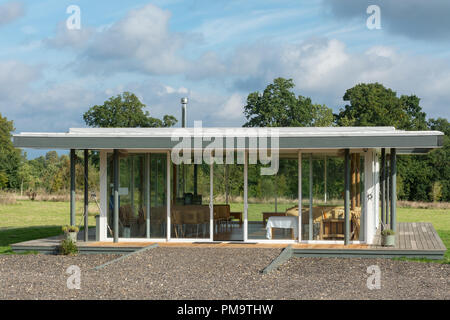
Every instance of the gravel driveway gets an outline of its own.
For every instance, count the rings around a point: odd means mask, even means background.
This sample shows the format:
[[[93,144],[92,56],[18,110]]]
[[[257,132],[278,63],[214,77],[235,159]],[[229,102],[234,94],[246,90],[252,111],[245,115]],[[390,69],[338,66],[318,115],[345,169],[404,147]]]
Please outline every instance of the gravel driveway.
[[[446,265],[376,259],[304,258],[292,258],[278,269],[264,275],[259,272],[280,253],[280,249],[240,248],[188,248],[158,247],[128,257],[99,270],[92,268],[118,257],[117,255],[81,255],[73,257],[45,255],[12,255],[0,256],[0,299],[382,299],[450,299],[450,265]],[[67,289],[66,282],[69,276],[65,270],[71,265],[78,265],[81,270],[81,290]],[[381,289],[369,290],[366,285],[368,275],[367,267],[371,265],[378,265],[381,271]]]

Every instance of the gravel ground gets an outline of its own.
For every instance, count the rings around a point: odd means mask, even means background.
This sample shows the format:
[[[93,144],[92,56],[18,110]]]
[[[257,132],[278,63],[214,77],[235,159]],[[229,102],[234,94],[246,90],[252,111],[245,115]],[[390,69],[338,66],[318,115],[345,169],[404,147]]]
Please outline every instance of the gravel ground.
[[[292,258],[278,269],[264,275],[259,272],[280,253],[280,249],[232,248],[182,248],[160,247],[135,254],[97,271],[92,268],[118,257],[117,255],[81,255],[73,257],[45,255],[12,255],[0,256],[0,299],[260,299],[450,299],[450,265],[373,259],[303,258]],[[78,265],[81,270],[81,290],[69,290],[65,284],[69,276],[65,270],[71,265]],[[381,289],[369,290],[366,285],[368,275],[367,267],[371,265],[379,265],[381,272]]]

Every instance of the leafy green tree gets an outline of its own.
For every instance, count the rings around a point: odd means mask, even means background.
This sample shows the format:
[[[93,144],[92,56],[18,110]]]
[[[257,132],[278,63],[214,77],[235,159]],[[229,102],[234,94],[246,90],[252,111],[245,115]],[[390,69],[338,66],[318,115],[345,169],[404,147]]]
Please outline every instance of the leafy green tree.
[[[415,130],[427,130],[427,124],[425,119],[426,115],[422,110],[419,104],[420,99],[414,95],[409,96],[403,95],[398,98],[396,92],[391,89],[385,87],[379,83],[368,83],[370,84],[361,83],[347,90],[342,99],[349,102],[336,116],[336,121],[339,126],[393,126],[398,129]]]
[[[90,108],[83,116],[84,121],[88,126],[95,127],[169,127],[175,125],[177,121],[175,117],[169,115],[165,115],[162,120],[151,117],[148,111],[144,111],[145,106],[133,93],[125,92],[114,97],[109,98],[103,105],[96,105]]]
[[[276,78],[273,83],[268,85],[262,93],[257,91],[249,94],[247,98],[247,103],[244,109],[244,114],[247,120],[243,127],[293,127],[316,126],[330,126],[333,122],[333,117],[332,110],[323,105],[313,104],[310,98],[301,96],[296,97],[295,93],[291,90],[296,86],[292,79]]]
[[[446,135],[443,138],[443,147],[439,149],[434,150],[429,153],[428,157],[430,165],[433,169],[434,173],[434,182],[441,185],[441,201],[450,201],[450,132],[450,124],[448,120],[443,118],[438,118],[436,119],[429,119],[428,121],[429,129],[433,130],[437,130],[442,132]],[[437,185],[433,185],[433,187],[437,187]]]
[[[0,113],[0,188],[13,189],[19,188],[20,184],[20,180],[18,174],[18,170],[20,166],[21,162],[21,151],[13,147],[12,140],[12,133],[15,129],[12,121],[8,121],[6,117],[3,117]]]

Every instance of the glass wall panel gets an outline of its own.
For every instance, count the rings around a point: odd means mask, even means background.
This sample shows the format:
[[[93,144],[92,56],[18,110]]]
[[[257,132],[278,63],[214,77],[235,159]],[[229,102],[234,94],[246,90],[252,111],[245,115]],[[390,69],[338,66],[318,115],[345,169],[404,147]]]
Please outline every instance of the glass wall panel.
[[[248,164],[248,239],[259,240],[269,239],[280,240],[292,240],[297,238],[298,226],[298,163],[297,152],[288,157],[279,159],[279,171],[274,175],[261,175],[262,164]]]
[[[171,233],[171,238],[196,238],[209,239],[210,235],[210,210],[209,206],[210,198],[210,165],[203,163],[201,164],[189,164],[173,165],[172,172],[173,172],[174,190],[171,190],[176,196],[171,209],[171,222],[172,226]]]
[[[331,154],[327,155],[319,154],[312,154],[302,153],[302,160],[302,240],[344,240],[344,192],[345,188],[344,181],[344,157],[340,154]],[[359,154],[352,154],[351,159],[350,182],[350,226],[351,224],[350,237],[351,240],[359,240],[362,236],[360,231],[361,227],[361,210],[364,200],[363,167],[364,163],[363,156]],[[312,165],[312,189],[310,189],[310,168]],[[312,219],[312,235],[310,238],[310,233],[311,229],[309,225]],[[310,202],[310,190],[312,190],[312,201]]]
[[[166,238],[167,208],[167,154],[163,153],[149,153],[150,161],[150,238]]]
[[[237,159],[235,154],[233,163],[225,164],[225,157],[223,161],[224,164],[214,164],[213,171],[214,180],[213,181],[213,200],[214,222],[214,240],[227,241],[243,241],[243,224],[244,214],[243,210],[244,172],[244,164],[237,164]]]
[[[121,152],[119,158],[119,238],[164,238],[166,233],[165,229],[167,213],[166,206],[166,154],[136,154]],[[107,184],[108,188],[107,193],[108,199],[107,225],[107,231],[108,237],[113,237],[113,231],[114,198],[113,193],[114,183],[113,164],[113,154],[109,153],[107,157]],[[147,219],[146,198],[149,202],[150,215]],[[148,171],[149,177],[146,179],[145,175]],[[147,191],[149,197],[144,196]],[[146,157],[149,157],[149,162],[146,161]]]

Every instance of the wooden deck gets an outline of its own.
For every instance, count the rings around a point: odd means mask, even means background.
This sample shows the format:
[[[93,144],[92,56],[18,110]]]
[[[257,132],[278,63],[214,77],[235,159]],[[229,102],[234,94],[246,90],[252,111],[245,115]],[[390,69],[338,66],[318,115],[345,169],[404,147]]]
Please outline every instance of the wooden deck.
[[[346,246],[341,244],[291,244],[292,256],[301,257],[356,257],[379,258],[406,257],[420,257],[434,259],[441,259],[447,250],[431,223],[399,223],[395,247],[381,247],[380,242],[380,234],[377,233],[374,245],[358,244],[351,244]],[[83,233],[78,234],[78,245],[80,252],[84,254],[103,253],[114,253],[121,254],[133,252],[156,242],[123,242],[116,243],[95,241],[95,229],[90,229],[90,241],[86,242],[82,241]],[[171,247],[246,248],[286,248],[288,244],[249,243],[222,241],[216,242],[159,242],[158,245],[162,247]],[[52,254],[56,253],[62,236],[27,241],[11,245],[13,251],[17,252],[36,251],[41,253]]]
[[[324,245],[320,244],[314,245],[310,245],[296,244],[292,245],[293,256],[302,257],[353,257],[376,258],[387,258],[400,257],[419,258],[442,259],[447,249],[433,227],[431,223],[419,223],[397,223],[396,243],[394,247],[385,247],[381,246],[381,240],[380,229],[376,234],[373,245],[350,245],[346,246],[342,245]]]

